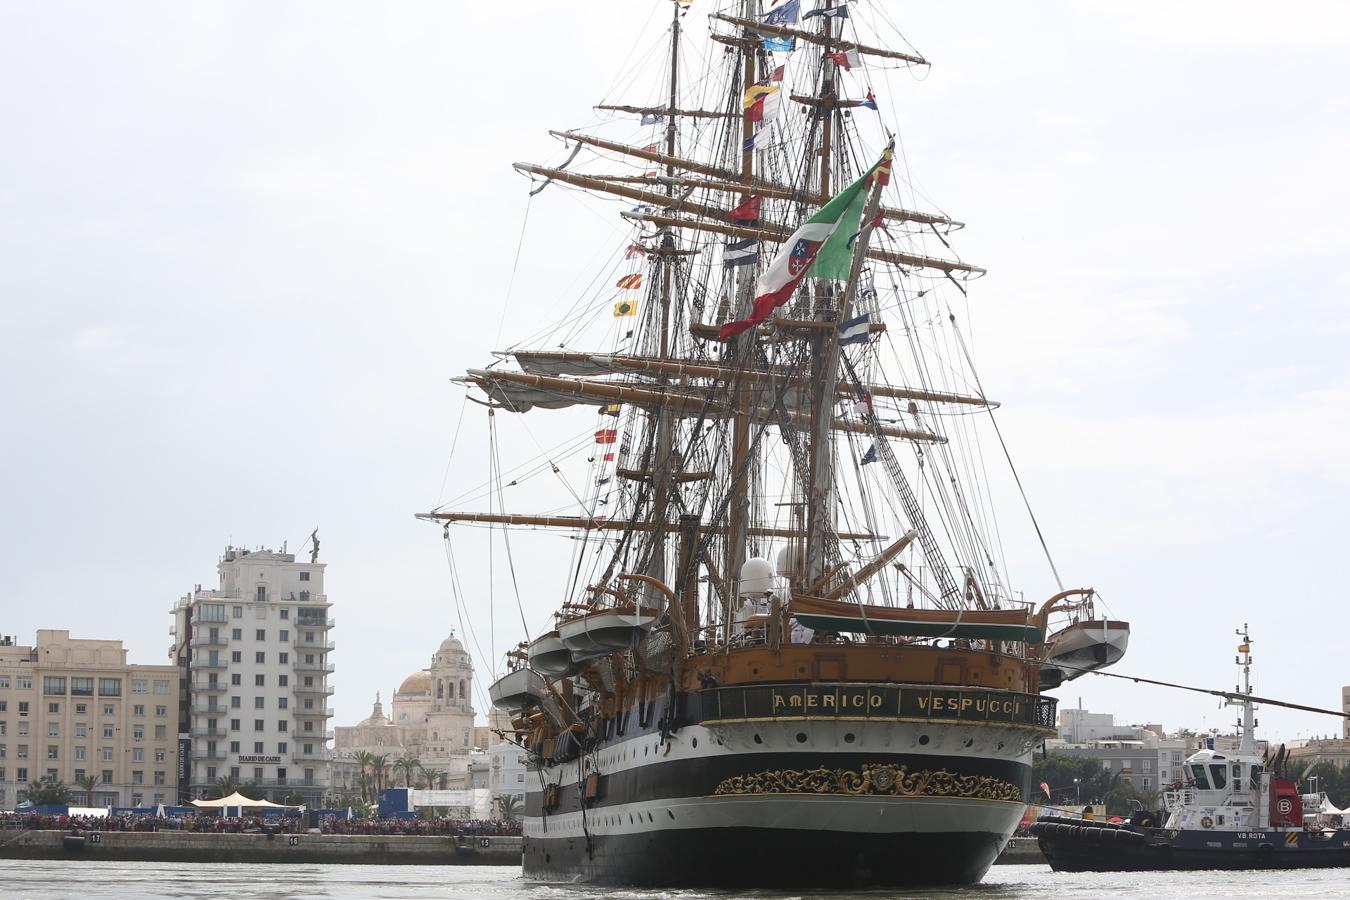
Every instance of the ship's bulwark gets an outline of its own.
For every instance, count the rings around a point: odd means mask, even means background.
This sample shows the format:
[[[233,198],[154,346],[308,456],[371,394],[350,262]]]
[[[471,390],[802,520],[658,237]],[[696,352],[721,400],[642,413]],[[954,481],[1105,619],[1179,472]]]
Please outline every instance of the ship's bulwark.
[[[585,753],[536,767],[527,776],[523,873],[533,879],[609,884],[745,887],[843,887],[972,883],[982,878],[1021,819],[1030,773],[1031,750],[1040,732],[1016,724],[873,720],[688,722],[663,735],[664,710],[655,709],[644,727],[631,720],[625,734],[599,741]],[[684,702],[680,709],[698,709],[700,704]]]

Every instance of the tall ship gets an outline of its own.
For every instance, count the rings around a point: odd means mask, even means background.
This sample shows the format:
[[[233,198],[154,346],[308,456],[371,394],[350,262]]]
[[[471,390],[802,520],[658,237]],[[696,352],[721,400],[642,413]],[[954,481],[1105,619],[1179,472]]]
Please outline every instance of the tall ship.
[[[595,128],[552,131],[559,151],[550,164],[516,163],[542,203],[566,189],[613,201],[622,237],[598,251],[610,264],[550,325],[461,376],[492,422],[504,414],[573,419],[574,437],[513,471],[494,461],[482,507],[421,513],[455,541],[454,528],[563,530],[572,540],[570,562],[556,573],[553,616],[522,635],[490,693],[527,757],[523,871],[530,878],[610,884],[821,887],[978,882],[1003,848],[1024,813],[1033,750],[1055,731],[1055,701],[1041,692],[1119,659],[1128,644],[1129,624],[1108,617],[1093,589],[1063,587],[1051,563],[1030,598],[1014,586],[988,473],[998,470],[1010,492],[1021,488],[970,351],[966,291],[984,271],[955,253],[961,222],[924,204],[912,186],[890,112],[918,80],[889,76],[930,65],[897,32],[883,3],[820,0],[652,1],[669,19],[653,57],[637,62],[625,95],[598,106]],[[559,506],[511,510],[505,488],[533,475],[563,486]],[[1039,540],[1033,517],[1023,533]]]
[[[1252,639],[1244,627],[1236,659],[1244,679],[1238,692],[1217,692],[1240,711],[1237,747],[1229,752],[1215,748],[1213,739],[1184,761],[1185,779],[1172,784],[1163,794],[1164,810],[1140,811],[1125,821],[1099,821],[1056,815],[1042,817],[1030,827],[1048,861],[1056,871],[1123,871],[1281,869],[1344,867],[1350,862],[1350,811],[1337,808],[1323,791],[1299,791],[1297,778],[1291,777],[1285,748],[1262,752],[1256,739],[1256,700],[1251,689]],[[1300,709],[1327,712],[1294,705]]]

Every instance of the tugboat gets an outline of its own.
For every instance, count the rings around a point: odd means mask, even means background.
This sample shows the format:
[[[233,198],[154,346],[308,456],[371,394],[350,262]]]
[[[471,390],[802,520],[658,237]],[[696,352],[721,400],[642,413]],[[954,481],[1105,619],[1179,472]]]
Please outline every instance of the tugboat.
[[[1210,744],[1184,761],[1188,779],[1164,793],[1165,813],[1140,812],[1121,823],[1046,815],[1030,827],[1046,858],[1056,871],[1154,871],[1169,870],[1345,867],[1350,864],[1350,830],[1344,827],[1344,816],[1320,793],[1300,795],[1295,781],[1284,776],[1285,751],[1282,747],[1272,755],[1259,754],[1254,734],[1255,708],[1250,682],[1251,640],[1244,627],[1237,661],[1243,672],[1243,691],[1227,701],[1242,710],[1241,737],[1236,753],[1219,752]]]

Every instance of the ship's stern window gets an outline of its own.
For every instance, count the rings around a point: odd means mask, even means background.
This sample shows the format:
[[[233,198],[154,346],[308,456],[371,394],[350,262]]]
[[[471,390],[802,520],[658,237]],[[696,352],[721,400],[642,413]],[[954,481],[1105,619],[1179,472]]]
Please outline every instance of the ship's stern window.
[[[1225,789],[1227,780],[1226,773],[1226,767],[1222,764],[1214,764],[1210,766],[1210,773],[1214,789]]]

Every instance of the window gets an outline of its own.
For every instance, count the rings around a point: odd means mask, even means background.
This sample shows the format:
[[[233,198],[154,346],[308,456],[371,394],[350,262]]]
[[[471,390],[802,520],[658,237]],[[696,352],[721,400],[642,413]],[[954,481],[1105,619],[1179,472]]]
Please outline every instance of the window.
[[[241,708],[241,698],[237,696],[233,696],[229,699],[231,700],[231,705],[230,703],[232,709],[237,709]]]
[[[131,692],[142,694],[148,693],[149,687],[148,679],[131,679]]]
[[[25,721],[20,721],[18,724],[18,730],[17,732],[19,736],[25,736],[29,734],[29,722]]]
[[[86,747],[82,745],[78,745],[74,747],[74,759],[77,761],[84,761],[86,758]]]
[[[259,754],[264,753],[264,743],[260,741],[254,743],[254,753]]]
[[[265,708],[265,697],[257,696],[259,697],[255,697],[255,709],[261,709]]]
[[[1150,773],[1152,770],[1152,761],[1148,759],[1144,759],[1141,764],[1142,768],[1142,772],[1146,773]]]
[[[55,760],[59,758],[59,745],[47,745],[47,760]]]
[[[87,712],[87,704],[83,703],[77,703],[75,706],[75,713],[78,715],[85,715]],[[0,711],[3,711],[3,704],[0,702]]]
[[[264,724],[264,720],[256,719],[254,722],[254,731],[263,731],[265,726]]]
[[[21,783],[26,783],[28,780],[28,771],[26,767],[20,767],[16,769],[16,780]]]
[[[54,721],[48,723],[48,737],[59,737],[59,723]]]
[[[299,574],[299,580],[302,581],[306,581],[306,582],[310,580],[310,572],[306,571],[301,571]]]
[[[255,767],[253,770],[254,774],[252,779],[259,784],[263,781],[264,777],[263,773],[264,771],[262,767]]]
[[[256,587],[255,598],[258,602],[266,602],[266,588],[263,584]]]
[[[302,731],[307,732],[313,732],[313,721],[306,720],[303,724]]]
[[[166,680],[155,680],[153,683],[153,692],[158,695],[166,695],[170,693],[170,681]]]
[[[232,606],[232,617],[237,619],[242,618],[243,614],[243,610],[242,606]]]
[[[206,779],[208,781],[214,781],[216,778],[217,767],[213,765],[208,765],[206,771],[207,772]]]
[[[9,676],[5,675],[0,677],[0,689],[8,689],[10,686],[10,680]]]
[[[60,708],[60,704],[57,702],[52,702],[48,704],[48,714],[59,714]]]
[[[154,738],[157,740],[163,740],[167,738],[166,731],[167,726],[162,724],[158,724],[154,726]]]
[[[255,654],[255,663],[260,664],[265,664],[265,659],[266,655],[264,651],[256,651]]]
[[[242,651],[235,651],[231,651],[231,663],[242,663]]]
[[[288,724],[287,720],[278,720],[278,731],[283,733],[287,732],[287,728]]]
[[[288,752],[288,745],[286,741],[282,741],[277,744],[279,754],[284,754]]]
[[[160,749],[154,750],[154,761],[158,763],[165,762],[166,760],[166,751]]]
[[[289,642],[289,632],[286,628],[279,631],[278,638],[280,642],[285,643]]]
[[[1210,773],[1211,779],[1214,789],[1219,790],[1224,789],[1227,783],[1226,772],[1226,767],[1222,764],[1215,764],[1210,766]]]
[[[144,740],[144,724],[133,724],[133,740]]]
[[[98,691],[100,696],[120,696],[122,683],[120,678],[98,678]],[[109,709],[112,707],[108,707],[104,710]]]
[[[283,767],[278,767],[277,772],[277,778],[278,784],[284,783],[286,779],[286,769]]]
[[[278,685],[282,687],[287,687],[288,685],[289,679],[287,674],[282,674],[278,676]]]
[[[102,735],[104,738],[111,739],[114,735],[114,726],[106,723],[102,728]]]
[[[200,607],[200,619],[204,622],[225,622],[224,604],[216,603],[203,603]]]
[[[284,709],[288,708],[288,697],[278,697],[278,709]]]
[[[242,640],[242,628],[232,628],[232,640]]]
[[[145,714],[145,706],[142,704],[133,704],[133,716],[143,717]]]
[[[163,705],[157,705],[155,708],[155,717],[165,717],[167,714],[167,707]]]
[[[154,773],[154,784],[158,786],[166,785],[165,777],[166,773],[162,770],[156,770]]]
[[[103,716],[111,716],[115,715],[115,709],[114,705],[110,704],[103,704]]]
[[[265,629],[257,629],[255,632],[255,639],[258,641],[266,641],[266,634]]]
[[[241,673],[231,673],[231,686],[241,686]]]
[[[113,748],[109,747],[100,748],[100,754],[102,761],[110,762],[113,761]],[[110,783],[112,779],[111,776],[106,776],[104,780]]]
[[[94,685],[93,678],[89,677],[71,677],[71,695],[76,696],[92,696],[94,692]]]
[[[281,608],[279,611],[279,618],[282,620],[289,620],[289,610],[286,608]],[[285,640],[284,636],[282,640]]]
[[[64,695],[66,692],[66,678],[62,676],[45,676],[43,679],[43,693],[46,695]]]
[[[241,745],[239,741],[230,741],[230,754],[237,754],[241,752],[240,747]]]
[[[87,736],[87,727],[86,723],[81,722],[75,724],[75,736],[78,738],[82,738]],[[0,733],[4,733],[1,730]]]
[[[16,677],[16,688],[19,690],[32,690],[32,680],[31,676],[25,676],[21,675]]]
[[[132,753],[132,761],[136,763],[144,762],[144,749],[139,747],[137,748],[133,748]]]
[[[139,785],[143,784],[143,770],[132,770],[132,785]]]
[[[241,720],[236,718],[230,720],[230,729],[233,731],[237,731],[241,729]]]

